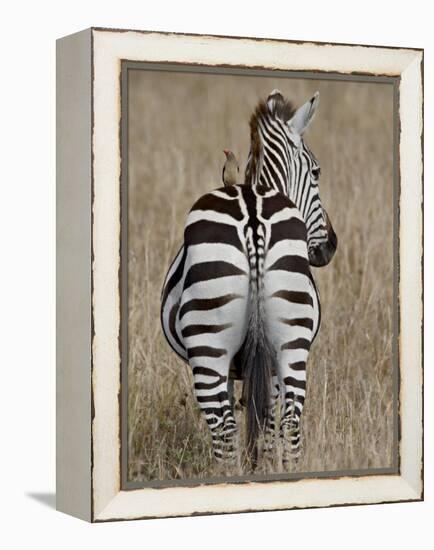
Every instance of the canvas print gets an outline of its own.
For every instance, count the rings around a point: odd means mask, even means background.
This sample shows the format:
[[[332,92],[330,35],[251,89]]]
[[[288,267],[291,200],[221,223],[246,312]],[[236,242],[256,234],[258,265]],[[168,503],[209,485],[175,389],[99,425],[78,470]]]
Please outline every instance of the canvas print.
[[[126,382],[122,405],[125,485],[136,488],[150,483],[211,482],[223,479],[274,479],[397,471],[397,311],[394,268],[396,249],[394,210],[397,183],[394,174],[396,143],[394,88],[391,83],[365,80],[261,74],[185,70],[137,65],[129,68],[123,103],[123,198],[128,204],[122,230],[126,276],[121,284],[124,301],[123,371]]]

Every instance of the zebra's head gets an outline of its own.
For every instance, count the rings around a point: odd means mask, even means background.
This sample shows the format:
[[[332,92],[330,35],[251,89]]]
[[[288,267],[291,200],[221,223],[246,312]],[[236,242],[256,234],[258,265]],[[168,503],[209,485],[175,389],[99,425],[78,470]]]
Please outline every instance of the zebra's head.
[[[265,102],[260,102],[250,120],[251,138],[251,147],[246,169],[245,183],[253,185],[263,185],[274,188],[288,196],[301,212],[307,228],[309,260],[311,265],[319,267],[329,264],[337,247],[337,238],[327,213],[321,202],[319,191],[320,166],[317,160],[304,141],[304,134],[312,121],[319,102],[318,92],[308,101],[296,110],[277,90],[273,90]]]

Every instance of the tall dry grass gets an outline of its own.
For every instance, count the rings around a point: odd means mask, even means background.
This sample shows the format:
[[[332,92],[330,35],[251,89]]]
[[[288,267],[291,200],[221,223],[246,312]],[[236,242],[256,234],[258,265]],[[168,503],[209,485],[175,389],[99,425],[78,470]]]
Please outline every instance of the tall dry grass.
[[[244,167],[249,145],[248,119],[257,101],[276,87],[299,105],[318,89],[321,95],[319,112],[305,138],[322,165],[321,194],[339,239],[338,251],[331,265],[313,271],[321,296],[323,325],[309,357],[307,395],[302,424],[304,451],[301,461],[292,470],[300,472],[391,467],[393,451],[392,328],[392,235],[393,213],[392,200],[393,92],[389,85],[361,83],[150,72],[130,71],[129,94],[129,251],[128,480],[133,481],[214,477],[218,473],[212,458],[207,429],[195,402],[189,368],[176,357],[165,341],[159,321],[160,295],[164,275],[181,242],[185,217],[194,200],[206,191],[221,186],[221,169],[224,161],[223,148],[233,149]],[[242,424],[242,413],[238,412],[238,420]]]

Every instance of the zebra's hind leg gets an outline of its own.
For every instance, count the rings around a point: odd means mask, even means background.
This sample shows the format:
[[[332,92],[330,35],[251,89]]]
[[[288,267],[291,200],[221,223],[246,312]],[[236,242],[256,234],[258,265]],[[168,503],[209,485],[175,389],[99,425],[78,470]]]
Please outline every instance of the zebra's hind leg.
[[[214,456],[218,462],[232,464],[236,461],[237,453],[237,428],[234,416],[233,410],[228,391],[228,380],[227,376],[222,374],[220,369],[212,368],[196,365],[193,369],[194,385],[197,401],[205,418],[211,434],[212,443]]]
[[[289,320],[291,324],[286,323],[286,316],[283,324],[289,328],[281,333],[283,339],[279,342],[278,363],[281,404],[280,436],[282,440],[282,459],[284,470],[288,467],[290,463],[296,464],[301,456],[301,444],[300,423],[306,392],[306,364],[310,347],[310,334],[309,329],[305,328],[305,318],[293,318]]]
[[[270,403],[269,411],[265,428],[264,445],[263,451],[265,468],[272,466],[274,456],[276,433],[276,413],[279,395],[279,384],[277,375],[273,375],[272,380]]]
[[[286,468],[291,461],[297,465],[301,454],[301,443],[300,422],[304,401],[304,396],[306,385],[305,380],[296,380],[288,376],[285,380],[285,395],[282,409],[281,432],[281,436],[283,440],[283,448],[282,457],[283,467]]]

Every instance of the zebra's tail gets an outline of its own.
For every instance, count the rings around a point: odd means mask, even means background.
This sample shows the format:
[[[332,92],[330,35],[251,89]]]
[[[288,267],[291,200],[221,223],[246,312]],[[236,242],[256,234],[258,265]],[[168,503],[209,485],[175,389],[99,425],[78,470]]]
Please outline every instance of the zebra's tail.
[[[246,413],[247,451],[254,467],[258,457],[257,441],[259,436],[264,429],[270,400],[272,373],[274,369],[275,356],[274,351],[267,337],[265,323],[265,311],[262,273],[258,270],[258,277],[256,269],[251,269],[250,286],[250,312],[247,331],[241,359],[243,378],[243,385],[242,400],[246,407]]]

